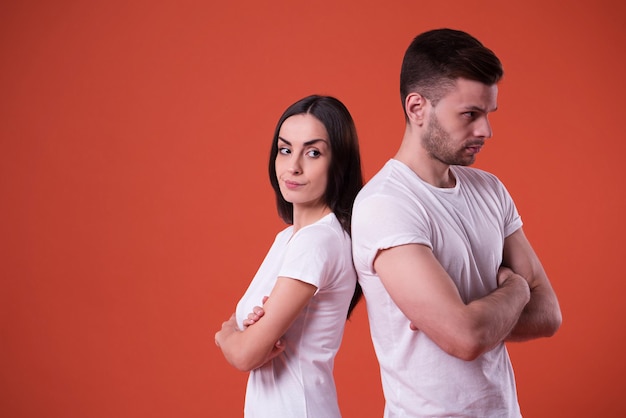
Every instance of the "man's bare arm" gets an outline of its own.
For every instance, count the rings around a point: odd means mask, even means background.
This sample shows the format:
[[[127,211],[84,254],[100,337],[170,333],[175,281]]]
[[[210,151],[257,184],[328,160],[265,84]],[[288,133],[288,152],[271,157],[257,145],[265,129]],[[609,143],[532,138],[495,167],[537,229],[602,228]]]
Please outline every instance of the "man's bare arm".
[[[521,228],[505,239],[503,258],[503,264],[522,276],[527,280],[530,288],[530,301],[525,307],[516,325],[506,341],[524,341],[537,338],[552,336],[560,327],[562,320],[562,316],[557,298],[543,267]]]
[[[524,278],[512,272],[501,278],[501,286],[485,297],[465,304],[452,280],[427,246],[410,244],[381,251],[374,262],[375,269],[391,297],[413,326],[425,333],[440,347],[449,354],[465,360],[472,360],[501,342],[510,334],[530,296],[529,286]]]

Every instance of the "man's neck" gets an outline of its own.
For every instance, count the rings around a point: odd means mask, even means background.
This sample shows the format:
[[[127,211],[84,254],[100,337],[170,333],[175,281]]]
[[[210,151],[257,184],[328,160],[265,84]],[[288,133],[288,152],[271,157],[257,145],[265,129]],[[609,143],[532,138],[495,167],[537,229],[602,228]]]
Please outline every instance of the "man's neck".
[[[419,177],[424,181],[432,186],[440,188],[451,188],[455,186],[456,180],[450,169],[450,166],[432,157],[421,145],[419,138],[407,138],[406,134],[397,153],[393,158],[408,166]]]

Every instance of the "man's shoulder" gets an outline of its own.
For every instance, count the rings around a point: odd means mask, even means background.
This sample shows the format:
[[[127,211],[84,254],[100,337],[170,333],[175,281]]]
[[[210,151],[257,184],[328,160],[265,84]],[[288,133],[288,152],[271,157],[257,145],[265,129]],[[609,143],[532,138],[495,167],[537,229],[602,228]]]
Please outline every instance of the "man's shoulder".
[[[367,224],[373,222],[383,223],[384,219],[395,222],[417,212],[423,211],[425,188],[412,171],[407,172],[404,165],[396,165],[388,163],[364,186],[354,202],[352,222],[359,224]]]
[[[412,181],[411,176],[416,177],[406,166],[398,161],[391,159],[366,183],[360,192],[358,198],[362,199],[366,197],[370,197],[375,195],[382,196],[393,196],[397,194],[399,189],[403,189],[408,187],[410,181]]]

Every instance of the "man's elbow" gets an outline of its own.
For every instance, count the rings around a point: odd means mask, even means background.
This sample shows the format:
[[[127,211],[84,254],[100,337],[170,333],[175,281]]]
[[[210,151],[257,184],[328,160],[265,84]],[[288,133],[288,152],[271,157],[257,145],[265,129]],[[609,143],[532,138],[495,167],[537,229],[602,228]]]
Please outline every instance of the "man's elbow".
[[[551,337],[556,334],[556,333],[560,328],[562,324],[562,314],[560,309],[556,309],[554,313],[551,316],[545,327],[545,337]]]
[[[537,337],[553,337],[560,328],[562,324],[562,314],[558,303],[554,303],[550,308],[545,310],[542,316],[542,320],[538,322],[539,329],[537,333]]]
[[[485,343],[485,341],[481,339],[475,339],[469,342],[463,349],[459,356],[459,358],[465,361],[473,361],[488,351],[493,348],[493,346]]]
[[[453,340],[453,342],[444,349],[448,354],[465,361],[471,361],[475,360],[483,354],[493,348],[482,335],[478,332],[467,332],[463,335],[459,334]]]
[[[469,347],[462,347],[455,350],[450,351],[447,353],[459,359],[466,361],[472,361],[477,359],[481,355],[485,352],[481,347],[477,346],[473,346]]]

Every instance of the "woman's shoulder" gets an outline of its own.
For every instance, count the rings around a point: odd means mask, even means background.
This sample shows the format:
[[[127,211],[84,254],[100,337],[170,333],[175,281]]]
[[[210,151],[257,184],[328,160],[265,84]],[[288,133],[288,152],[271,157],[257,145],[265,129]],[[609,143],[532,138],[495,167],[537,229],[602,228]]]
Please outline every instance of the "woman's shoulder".
[[[330,213],[313,223],[302,228],[294,234],[294,240],[296,237],[300,240],[305,240],[309,242],[324,243],[327,245],[331,245],[345,240],[349,240],[349,236],[344,231],[339,221],[334,213]]]

